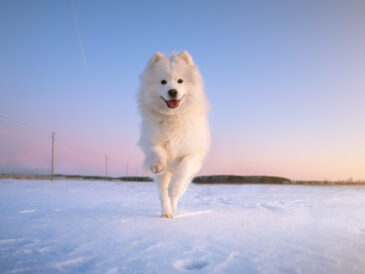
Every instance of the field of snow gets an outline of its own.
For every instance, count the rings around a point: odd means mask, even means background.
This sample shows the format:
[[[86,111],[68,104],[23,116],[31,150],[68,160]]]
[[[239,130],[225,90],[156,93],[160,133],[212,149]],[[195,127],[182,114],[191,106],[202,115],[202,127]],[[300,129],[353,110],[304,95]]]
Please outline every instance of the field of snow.
[[[191,185],[182,198],[179,211],[173,220],[161,218],[156,188],[153,183],[134,183],[83,181],[33,181],[2,179],[0,183],[0,273],[11,273],[181,273],[195,272],[204,273],[365,273],[365,186],[306,186],[284,185]]]

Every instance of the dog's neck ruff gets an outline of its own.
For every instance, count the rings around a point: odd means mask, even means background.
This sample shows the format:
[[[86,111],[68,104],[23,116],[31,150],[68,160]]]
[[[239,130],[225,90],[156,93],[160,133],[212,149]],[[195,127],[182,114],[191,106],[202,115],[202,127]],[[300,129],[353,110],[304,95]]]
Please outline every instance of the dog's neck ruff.
[[[148,108],[148,112],[152,115],[151,116],[160,121],[161,120],[171,121],[172,122],[177,120],[194,119],[194,117],[200,116],[203,115],[207,115],[205,114],[207,113],[202,110],[189,110],[184,112],[180,112],[176,114],[167,114],[161,113],[151,108]],[[143,116],[147,117],[150,115],[145,115]]]

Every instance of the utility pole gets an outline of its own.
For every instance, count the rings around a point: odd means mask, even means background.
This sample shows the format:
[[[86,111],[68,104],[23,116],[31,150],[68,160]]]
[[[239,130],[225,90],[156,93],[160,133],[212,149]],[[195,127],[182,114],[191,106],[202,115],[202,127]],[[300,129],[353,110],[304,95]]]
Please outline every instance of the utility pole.
[[[126,164],[126,177],[128,177],[128,164]]]
[[[105,158],[105,176],[107,179],[108,175],[108,156],[106,153]]]
[[[52,132],[52,143],[51,158],[51,181],[53,181],[54,171],[54,146],[55,138],[55,134],[56,133]]]

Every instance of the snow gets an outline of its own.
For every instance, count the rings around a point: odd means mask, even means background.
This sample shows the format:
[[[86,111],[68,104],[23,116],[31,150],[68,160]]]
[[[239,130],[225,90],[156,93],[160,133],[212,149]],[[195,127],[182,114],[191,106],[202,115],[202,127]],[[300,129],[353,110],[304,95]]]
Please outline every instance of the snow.
[[[180,209],[173,220],[160,218],[160,212],[155,185],[151,183],[138,183],[83,181],[34,181],[2,179],[0,183],[0,273],[157,273],[246,273],[365,273],[365,186],[314,186],[278,185],[191,185],[181,200]]]

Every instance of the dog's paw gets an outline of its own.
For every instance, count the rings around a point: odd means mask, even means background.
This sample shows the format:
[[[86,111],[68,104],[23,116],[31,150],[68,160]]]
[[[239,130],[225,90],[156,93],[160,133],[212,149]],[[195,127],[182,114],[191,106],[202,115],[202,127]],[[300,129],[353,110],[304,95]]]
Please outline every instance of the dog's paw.
[[[154,174],[162,173],[160,172],[164,171],[165,168],[163,164],[159,163],[155,164],[150,167],[150,169]]]
[[[172,213],[163,213],[161,216],[162,218],[173,219],[174,217]]]

